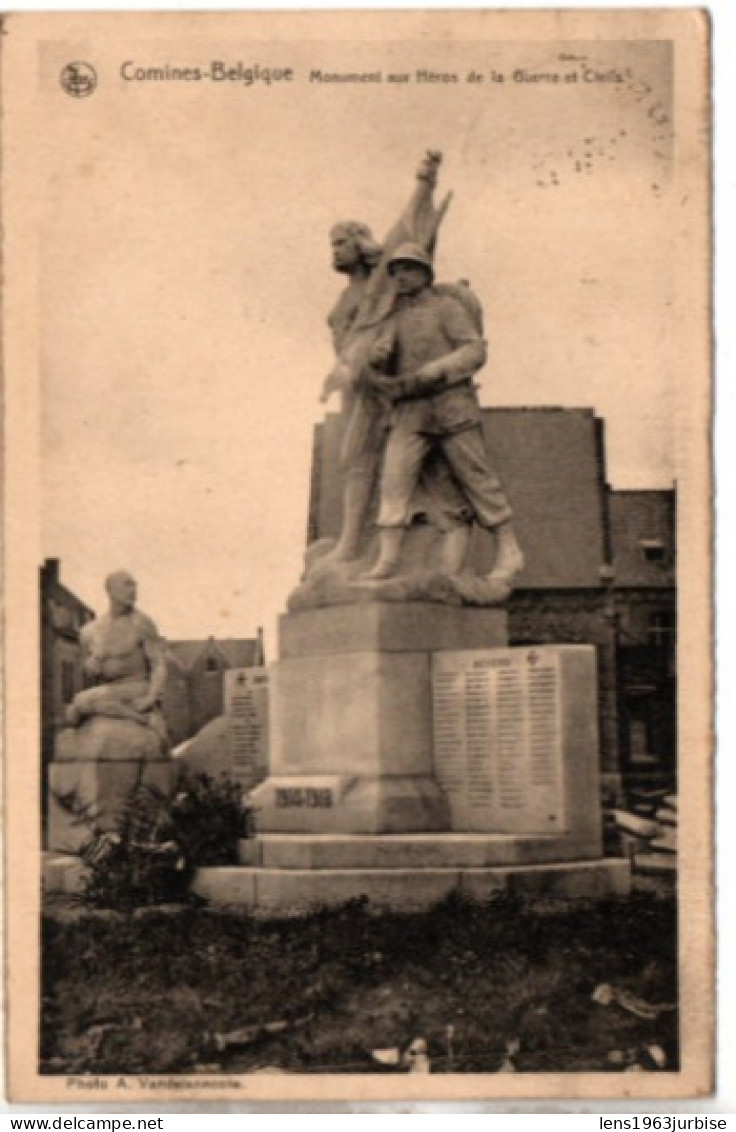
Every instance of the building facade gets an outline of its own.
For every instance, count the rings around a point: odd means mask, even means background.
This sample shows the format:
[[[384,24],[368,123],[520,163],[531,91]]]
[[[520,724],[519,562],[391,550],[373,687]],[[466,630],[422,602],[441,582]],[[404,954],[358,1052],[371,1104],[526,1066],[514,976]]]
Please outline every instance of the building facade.
[[[662,776],[676,778],[677,721],[676,640],[677,632],[675,491],[613,491],[609,499],[613,555],[615,618],[621,728],[619,754],[623,774],[634,779]]]
[[[94,611],[60,581],[60,560],[52,558],[45,560],[40,569],[40,642],[41,680],[41,797],[45,799],[46,769],[53,758],[56,726],[62,718],[66,707],[85,684],[79,633],[82,627],[95,617]]]

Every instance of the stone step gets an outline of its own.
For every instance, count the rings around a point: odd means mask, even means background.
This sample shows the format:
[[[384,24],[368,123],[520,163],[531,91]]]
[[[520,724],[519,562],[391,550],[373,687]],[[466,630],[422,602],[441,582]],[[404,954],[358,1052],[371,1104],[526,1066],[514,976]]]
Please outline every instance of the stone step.
[[[629,861],[621,858],[609,858],[569,863],[499,868],[455,869],[445,868],[363,869],[272,869],[239,867],[198,869],[191,889],[195,894],[215,904],[247,907],[266,915],[304,914],[322,906],[338,905],[352,899],[365,898],[375,907],[406,911],[430,907],[455,892],[482,902],[506,892],[524,897],[567,898],[597,898],[612,895],[627,895],[631,889],[631,867]]]
[[[675,826],[678,824],[678,814],[676,810],[668,807],[661,807],[656,811],[655,816],[656,821],[666,825]]]
[[[596,835],[574,841],[564,834],[526,835],[471,833],[354,835],[346,834],[313,834],[265,833],[239,842],[239,862],[247,866],[280,869],[346,869],[469,868],[536,864],[595,859],[601,855],[601,843]]]

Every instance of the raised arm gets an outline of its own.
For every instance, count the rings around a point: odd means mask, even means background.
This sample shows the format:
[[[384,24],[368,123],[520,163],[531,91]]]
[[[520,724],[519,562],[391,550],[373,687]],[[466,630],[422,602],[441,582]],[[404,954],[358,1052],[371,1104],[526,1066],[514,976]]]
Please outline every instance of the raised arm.
[[[391,311],[395,293],[393,283],[387,271],[388,261],[401,244],[409,242],[417,243],[431,253],[435,246],[439,228],[451,200],[450,193],[437,209],[434,204],[434,193],[442,157],[439,151],[429,149],[419,165],[414,190],[406,207],[385,238],[381,258],[365,286],[360,304],[351,328],[342,342],[338,358],[322,389],[321,399],[324,403],[334,391],[355,387],[366,364],[373,344]]]
[[[436,243],[439,228],[451,201],[451,194],[447,195],[439,207],[435,207],[434,196],[442,154],[436,150],[428,150],[417,169],[415,187],[407,205],[396,222],[388,232],[382,244],[383,254],[366,287],[360,309],[355,322],[355,332],[370,325],[384,316],[393,296],[393,289],[386,269],[388,261],[399,246],[408,242],[417,243],[432,254]]]

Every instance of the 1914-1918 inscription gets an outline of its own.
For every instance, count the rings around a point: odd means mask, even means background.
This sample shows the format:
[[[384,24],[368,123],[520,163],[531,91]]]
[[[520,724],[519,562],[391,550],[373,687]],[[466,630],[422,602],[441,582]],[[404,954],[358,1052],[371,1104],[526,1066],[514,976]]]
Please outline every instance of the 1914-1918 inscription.
[[[332,791],[327,788],[309,788],[295,787],[293,788],[277,788],[275,792],[275,803],[278,808],[331,808],[333,804],[333,798]]]
[[[559,833],[565,826],[561,689],[559,657],[554,646],[535,649],[494,649],[436,653],[433,658],[433,712],[435,773],[450,802],[453,828],[518,833]]]

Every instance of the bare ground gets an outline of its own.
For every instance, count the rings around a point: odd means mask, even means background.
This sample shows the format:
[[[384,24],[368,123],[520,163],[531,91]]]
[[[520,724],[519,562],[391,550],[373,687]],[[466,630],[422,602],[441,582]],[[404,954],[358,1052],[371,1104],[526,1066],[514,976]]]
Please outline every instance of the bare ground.
[[[124,915],[51,900],[44,918],[41,1072],[55,1074],[245,1073],[267,1068],[293,1072],[398,1072],[407,1065],[382,1066],[371,1051],[404,1048],[417,1036],[426,1040],[432,1072],[676,1070],[677,1064],[676,914],[673,897],[637,892],[629,897],[593,902],[549,900],[526,904],[504,898],[481,906],[452,898],[423,914],[376,913],[360,901],[298,919],[263,922],[241,913],[200,906],[155,907]]]

